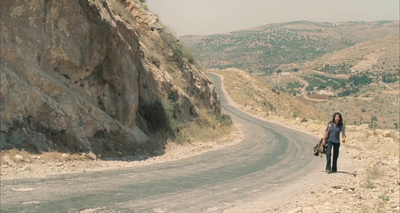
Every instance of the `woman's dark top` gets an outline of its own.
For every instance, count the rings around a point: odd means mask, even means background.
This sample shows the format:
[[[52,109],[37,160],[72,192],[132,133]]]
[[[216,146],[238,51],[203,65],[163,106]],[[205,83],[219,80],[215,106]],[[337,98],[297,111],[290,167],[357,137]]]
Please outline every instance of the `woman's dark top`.
[[[343,124],[341,125],[335,126],[333,122],[331,121],[330,121],[327,126],[326,130],[329,130],[328,137],[328,141],[332,142],[333,143],[340,143],[340,132],[342,132],[342,137],[345,137],[345,128]]]

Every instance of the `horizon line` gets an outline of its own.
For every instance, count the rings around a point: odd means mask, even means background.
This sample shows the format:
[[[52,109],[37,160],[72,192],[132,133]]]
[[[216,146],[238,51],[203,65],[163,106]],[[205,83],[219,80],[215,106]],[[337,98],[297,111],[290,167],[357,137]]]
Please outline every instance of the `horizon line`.
[[[210,36],[215,35],[230,34],[236,32],[251,30],[253,30],[256,28],[257,28],[270,25],[281,24],[285,24],[297,22],[302,22],[321,23],[327,23],[331,24],[346,23],[369,23],[385,21],[396,22],[400,22],[400,19],[391,19],[393,20],[381,19],[383,20],[365,21],[355,21],[351,20],[347,21],[331,22],[324,21],[320,22],[307,20],[298,20],[286,22],[278,22],[265,24],[253,26],[245,29],[233,30],[233,31],[217,33],[207,34],[193,34],[177,35],[177,37],[200,36]]]

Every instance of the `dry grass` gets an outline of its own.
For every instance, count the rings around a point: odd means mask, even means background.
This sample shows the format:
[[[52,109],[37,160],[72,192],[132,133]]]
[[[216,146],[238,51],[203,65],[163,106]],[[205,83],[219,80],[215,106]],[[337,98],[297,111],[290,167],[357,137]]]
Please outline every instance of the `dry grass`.
[[[232,121],[230,116],[222,115],[218,115],[208,110],[200,108],[198,112],[199,116],[197,121],[188,123],[183,129],[182,128],[174,141],[178,143],[183,143],[187,142],[191,143],[196,142],[200,142],[198,141],[204,142],[217,140],[227,135],[233,131],[237,131],[236,127],[232,125]]]
[[[181,130],[181,134],[176,138],[175,142],[179,143],[183,143],[188,142],[188,143],[201,142],[207,142],[217,140],[230,133],[230,132],[235,130],[235,127],[222,127],[222,126],[214,128],[210,126],[195,124],[197,123],[190,123],[188,126]]]
[[[398,91],[390,92],[381,92],[382,88],[379,84],[373,83],[368,86],[369,87],[362,88],[359,97],[350,97],[336,98],[320,103],[313,104],[313,107],[317,110],[327,114],[336,111],[340,111],[344,117],[347,124],[358,125],[369,123],[372,116],[377,116],[377,125],[378,129],[395,129],[395,123],[399,123],[398,117],[399,113],[398,105],[399,101]]]
[[[222,75],[224,78],[224,86],[230,96],[240,107],[249,112],[265,118],[272,116],[280,116],[288,119],[299,118],[318,119],[322,119],[322,115],[318,112],[306,105],[295,99],[289,95],[282,92],[267,85],[258,78],[238,69],[233,69],[221,70],[213,69],[209,71]]]
[[[122,3],[117,0],[109,0],[108,2],[110,3],[114,11],[117,15],[121,17],[122,20],[127,22],[131,27],[135,27],[136,26],[135,22],[135,18],[134,17],[125,7]]]
[[[368,169],[367,167],[366,174],[367,179],[372,180],[380,179],[383,176],[384,172],[382,171],[381,170],[379,166],[378,167],[378,163],[375,164],[370,167]]]
[[[368,69],[373,70],[374,68],[385,69],[383,70],[389,69],[393,67],[393,65],[398,66],[399,40],[398,35],[392,34],[384,37],[371,40],[363,42],[342,50],[327,54],[320,58],[312,62],[306,63],[303,69],[306,70],[311,70],[317,67],[321,67],[325,64],[333,65],[337,65],[345,63],[353,66],[353,70],[364,71]]]

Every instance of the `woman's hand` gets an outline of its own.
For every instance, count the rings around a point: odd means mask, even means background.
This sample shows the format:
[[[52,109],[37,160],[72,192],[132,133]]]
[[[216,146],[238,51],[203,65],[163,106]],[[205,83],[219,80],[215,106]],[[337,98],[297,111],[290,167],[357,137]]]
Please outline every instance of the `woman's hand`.
[[[346,137],[342,138],[342,143],[345,143],[346,139]]]

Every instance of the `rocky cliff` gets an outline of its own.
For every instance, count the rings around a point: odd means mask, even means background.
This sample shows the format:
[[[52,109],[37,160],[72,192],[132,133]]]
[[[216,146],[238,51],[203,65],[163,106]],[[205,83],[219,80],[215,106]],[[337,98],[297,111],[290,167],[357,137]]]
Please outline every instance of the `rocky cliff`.
[[[44,151],[83,152],[92,151],[96,154],[110,155],[119,154],[134,154],[152,138],[169,125],[166,104],[172,112],[172,119],[183,124],[195,121],[198,115],[199,108],[206,108],[220,114],[220,102],[212,84],[201,69],[194,65],[192,59],[184,53],[178,39],[164,29],[155,15],[148,11],[142,2],[131,0],[61,0],[56,1],[40,0],[36,1],[24,0],[1,1],[1,148],[6,149],[15,147],[36,152]]]

